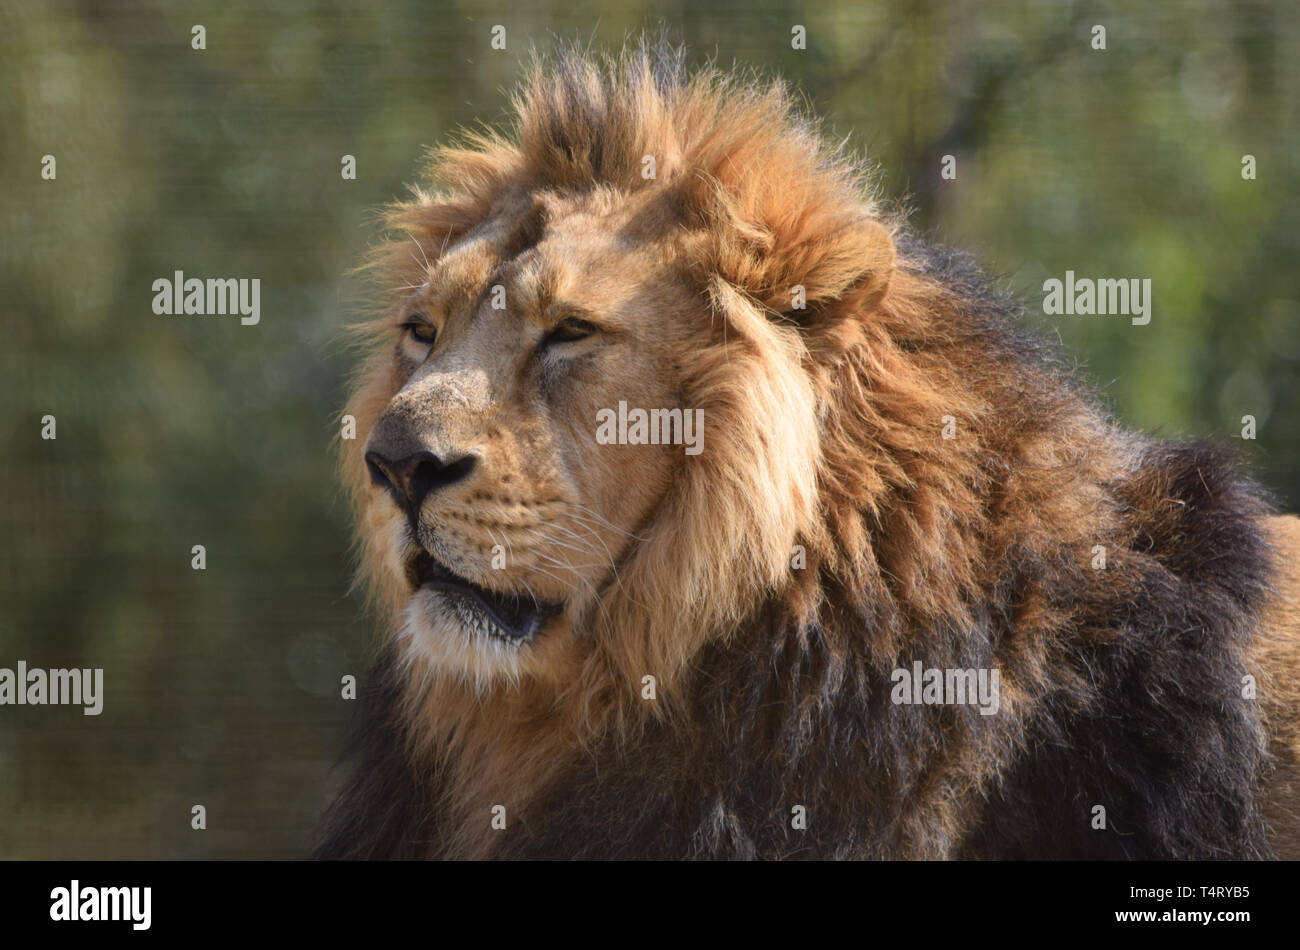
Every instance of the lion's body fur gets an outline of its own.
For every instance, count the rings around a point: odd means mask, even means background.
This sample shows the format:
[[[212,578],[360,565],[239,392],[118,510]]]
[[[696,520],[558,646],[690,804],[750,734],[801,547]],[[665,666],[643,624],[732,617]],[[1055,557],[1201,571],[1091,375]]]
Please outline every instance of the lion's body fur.
[[[794,116],[781,89],[716,77],[687,83],[674,63],[636,54],[604,73],[574,54],[524,94],[518,142],[489,137],[440,157],[447,195],[424,195],[394,215],[429,256],[473,230],[507,195],[602,190],[631,196],[637,229],[657,215],[669,221],[684,280],[709,302],[700,346],[688,355],[689,403],[711,407],[710,452],[677,479],[596,603],[577,622],[573,648],[518,679],[476,685],[386,645],[364,694],[357,769],[329,817],[322,857],[1031,857],[1230,858],[1272,855],[1265,818],[1297,840],[1297,806],[1262,802],[1274,779],[1300,790],[1293,758],[1269,758],[1266,725],[1278,749],[1296,746],[1295,701],[1265,666],[1295,659],[1300,636],[1260,637],[1277,582],[1264,521],[1270,509],[1220,448],[1157,443],[1118,428],[1058,363],[1051,349],[1014,328],[1017,306],[981,277],[967,258],[925,245],[864,198],[855,168]],[[1001,709],[987,717],[974,706],[893,705],[890,674],[918,661],[930,668],[1000,669]],[[350,409],[369,431],[397,386],[373,362]],[[390,283],[410,283],[408,254],[391,247],[379,267]],[[380,565],[370,565],[383,613],[398,610]],[[358,494],[362,493],[358,442],[343,461]],[[648,185],[639,173],[643,154],[658,155],[658,179]],[[806,288],[807,311],[789,310],[792,284]],[[507,830],[490,826],[492,805],[506,804]],[[1242,694],[1248,674],[1260,680],[1260,701]],[[644,674],[659,682],[655,700],[641,696]],[[794,806],[806,809],[806,829],[791,827]],[[796,544],[807,564],[790,568]]]

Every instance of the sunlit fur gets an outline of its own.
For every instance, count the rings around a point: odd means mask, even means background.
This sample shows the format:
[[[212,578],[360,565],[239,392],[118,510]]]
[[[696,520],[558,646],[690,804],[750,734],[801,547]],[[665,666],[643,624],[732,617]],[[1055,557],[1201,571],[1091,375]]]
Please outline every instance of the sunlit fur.
[[[862,168],[799,114],[781,83],[707,69],[686,76],[677,50],[634,50],[604,62],[571,50],[536,68],[516,99],[517,125],[510,133],[477,132],[432,154],[424,185],[386,217],[392,236],[370,268],[393,309],[476,230],[535,215],[543,230],[575,208],[614,215],[646,237],[646,259],[671,265],[693,317],[675,303],[640,333],[682,335],[684,404],[706,410],[705,452],[679,462],[646,523],[623,525],[618,556],[588,573],[552,630],[520,649],[477,645],[452,631],[423,631],[394,558],[401,518],[366,481],[362,445],[395,393],[392,309],[369,327],[374,343],[348,408],[358,427],[341,460],[359,512],[363,577],[390,634],[370,680],[356,772],[328,821],[322,856],[992,857],[999,856],[1233,857],[1270,854],[1256,797],[1271,773],[1259,713],[1238,693],[1270,586],[1269,550],[1257,527],[1268,510],[1218,449],[1161,445],[1118,429],[1040,343],[1012,328],[1015,303],[982,280],[966,258],[923,245],[875,201]],[[894,707],[888,702],[890,671],[918,659],[930,666],[1001,668],[1001,712],[988,718],[969,708]],[[1091,830],[1091,805],[1107,805],[1113,831]],[[790,829],[790,805],[808,806],[809,830]],[[508,830],[490,829],[492,805],[507,806]],[[1091,568],[1096,544],[1110,553],[1106,571]],[[657,678],[657,698],[642,698],[644,676]],[[635,378],[609,380],[613,400]],[[645,155],[656,157],[655,178],[642,177]],[[796,284],[808,306],[791,306]],[[791,568],[797,545],[807,566]]]

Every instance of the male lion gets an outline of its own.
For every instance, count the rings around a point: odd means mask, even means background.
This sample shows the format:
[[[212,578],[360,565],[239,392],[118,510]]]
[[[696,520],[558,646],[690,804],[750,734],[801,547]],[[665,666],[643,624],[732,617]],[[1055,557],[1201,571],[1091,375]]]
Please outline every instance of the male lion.
[[[366,573],[390,632],[367,686],[357,768],[328,815],[320,857],[1225,858],[1298,854],[1296,572],[1274,573],[1275,551],[1300,552],[1297,521],[1277,519],[1221,448],[1161,443],[1121,430],[1063,370],[1048,347],[1014,329],[1015,302],[989,287],[965,256],[924,245],[873,203],[857,166],[794,111],[785,88],[706,70],[687,76],[680,51],[640,49],[603,62],[572,51],[536,70],[517,99],[518,127],[512,138],[484,132],[436,153],[429,175],[440,186],[391,211],[395,239],[374,262],[391,303],[349,409],[358,426],[342,463],[357,500]],[[943,691],[964,674],[997,692],[977,703]],[[703,438],[692,454],[678,430],[698,416]]]

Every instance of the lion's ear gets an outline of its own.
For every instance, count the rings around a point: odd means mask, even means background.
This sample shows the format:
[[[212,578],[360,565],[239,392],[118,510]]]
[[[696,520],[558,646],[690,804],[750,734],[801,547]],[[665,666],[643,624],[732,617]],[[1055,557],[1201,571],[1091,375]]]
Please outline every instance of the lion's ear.
[[[895,246],[890,230],[858,201],[827,201],[825,195],[768,192],[757,195],[714,181],[707,200],[708,268],[771,310],[800,323],[815,323],[818,315],[837,314],[842,317],[874,307],[886,293],[895,264]]]
[[[842,318],[871,311],[887,293],[895,264],[895,245],[889,230],[876,219],[864,216],[834,231],[810,236],[790,235],[788,244],[778,232],[769,260],[771,293],[763,301],[768,307],[800,323],[815,322],[817,316],[834,314]]]

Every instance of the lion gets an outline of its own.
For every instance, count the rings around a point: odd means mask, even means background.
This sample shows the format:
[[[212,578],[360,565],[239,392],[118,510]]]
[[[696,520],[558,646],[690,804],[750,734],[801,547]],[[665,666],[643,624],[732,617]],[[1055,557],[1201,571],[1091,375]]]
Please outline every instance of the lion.
[[[388,239],[370,262],[381,300],[349,407],[358,437],[342,443],[342,470],[356,504],[361,570],[385,633],[362,697],[355,767],[323,820],[320,858],[1176,858],[1300,856],[1300,728],[1297,711],[1300,521],[1279,516],[1222,446],[1158,442],[1122,428],[1043,342],[1015,327],[1018,306],[964,255],[920,240],[878,197],[858,158],[828,143],[783,83],[708,67],[688,72],[681,49],[644,43],[607,57],[572,49],[537,62],[515,98],[516,129],[472,132],[432,153],[426,184],[387,214]],[[983,701],[948,694],[956,672]]]

